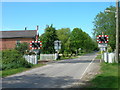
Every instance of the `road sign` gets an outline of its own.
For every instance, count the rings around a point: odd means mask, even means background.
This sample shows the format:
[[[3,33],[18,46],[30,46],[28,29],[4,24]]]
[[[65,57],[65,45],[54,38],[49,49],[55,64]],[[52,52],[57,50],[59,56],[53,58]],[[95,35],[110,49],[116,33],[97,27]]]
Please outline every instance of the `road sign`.
[[[97,38],[97,42],[100,43],[108,43],[108,35],[98,35]]]
[[[54,40],[54,49],[57,50],[61,49],[61,41],[56,40],[55,42]]]
[[[41,49],[42,47],[42,41],[30,41],[30,49]]]
[[[103,48],[107,47],[107,44],[105,43],[99,43],[98,46],[99,48]]]

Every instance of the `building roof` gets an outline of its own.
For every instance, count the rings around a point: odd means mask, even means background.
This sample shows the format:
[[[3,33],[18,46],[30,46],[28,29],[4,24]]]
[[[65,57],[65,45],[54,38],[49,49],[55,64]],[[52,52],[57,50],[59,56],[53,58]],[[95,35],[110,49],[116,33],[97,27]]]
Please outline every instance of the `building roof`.
[[[37,30],[18,30],[20,31],[16,30],[18,31],[0,31],[0,34],[3,34],[1,35],[0,36],[0,38],[34,38],[35,36],[36,34],[37,36]]]

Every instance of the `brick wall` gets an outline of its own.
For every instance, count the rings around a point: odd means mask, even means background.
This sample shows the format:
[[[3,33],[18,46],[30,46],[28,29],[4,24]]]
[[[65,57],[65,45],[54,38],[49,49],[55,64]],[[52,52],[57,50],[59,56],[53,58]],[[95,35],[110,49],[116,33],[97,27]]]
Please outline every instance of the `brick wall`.
[[[22,43],[24,42],[31,43],[29,42],[35,40],[32,38],[14,38],[12,39],[0,39],[0,50],[13,49],[15,48],[17,40],[21,41],[19,42]]]

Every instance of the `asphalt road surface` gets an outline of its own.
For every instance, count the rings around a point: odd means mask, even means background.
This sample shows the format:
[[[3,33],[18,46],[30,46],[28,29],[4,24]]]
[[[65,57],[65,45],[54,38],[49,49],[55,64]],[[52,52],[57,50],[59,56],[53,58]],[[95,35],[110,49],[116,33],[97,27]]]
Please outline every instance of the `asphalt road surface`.
[[[97,55],[96,53],[90,53],[92,54],[88,54],[75,59],[64,60],[51,63],[48,63],[47,65],[40,67],[27,71],[17,74],[9,76],[5,78],[2,78],[2,88],[65,88],[70,87],[75,84],[81,82],[83,77],[86,75],[84,74],[91,72],[89,71],[93,71],[94,73],[94,69],[96,69],[95,65],[97,66],[99,62],[95,63],[97,62],[94,60]]]

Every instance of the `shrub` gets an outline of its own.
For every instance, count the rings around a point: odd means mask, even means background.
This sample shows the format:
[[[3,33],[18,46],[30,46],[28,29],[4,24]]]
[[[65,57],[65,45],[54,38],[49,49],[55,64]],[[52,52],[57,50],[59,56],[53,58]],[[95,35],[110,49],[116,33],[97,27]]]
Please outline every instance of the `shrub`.
[[[26,52],[25,51],[29,49],[29,47],[28,43],[24,42],[25,43],[21,43],[17,45],[16,44],[15,50],[19,51],[22,55]]]
[[[23,56],[16,50],[6,50],[2,52],[2,70],[11,69],[15,68],[13,69],[21,67],[29,68],[33,65],[29,63],[23,58]]]
[[[107,47],[109,53],[113,52],[112,47],[111,49],[110,45],[108,45],[108,49]]]

